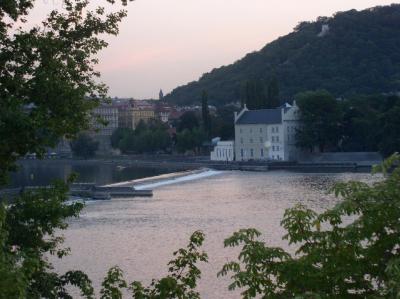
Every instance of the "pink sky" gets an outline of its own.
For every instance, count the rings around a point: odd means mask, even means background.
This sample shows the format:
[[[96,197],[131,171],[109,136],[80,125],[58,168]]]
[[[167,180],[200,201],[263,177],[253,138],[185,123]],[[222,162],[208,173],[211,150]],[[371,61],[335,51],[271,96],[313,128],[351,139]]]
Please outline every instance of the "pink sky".
[[[220,66],[230,64],[241,58],[247,53],[261,49],[264,45],[280,36],[288,34],[301,21],[315,20],[319,16],[331,16],[334,12],[352,9],[362,9],[378,5],[388,5],[399,1],[371,0],[205,0],[137,0],[128,4],[128,16],[121,25],[118,37],[107,38],[110,44],[99,56],[100,62],[98,68],[102,74],[102,79],[109,87],[110,96],[142,98],[158,97],[160,87],[166,94],[176,87],[198,79],[202,74]],[[49,10],[60,7],[61,0],[38,0],[32,17],[35,21],[41,19]],[[92,0],[93,4],[104,4],[106,0]]]

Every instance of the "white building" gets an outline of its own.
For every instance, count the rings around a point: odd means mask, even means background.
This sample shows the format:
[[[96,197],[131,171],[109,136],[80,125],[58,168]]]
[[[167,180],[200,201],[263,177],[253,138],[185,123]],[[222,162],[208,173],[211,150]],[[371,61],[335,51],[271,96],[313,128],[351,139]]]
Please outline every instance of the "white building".
[[[297,160],[300,153],[299,149],[295,146],[296,142],[296,133],[301,123],[299,122],[300,113],[295,101],[293,105],[286,104],[278,108],[274,109],[249,110],[245,107],[241,112],[235,114],[235,153],[237,161],[260,160],[275,160],[292,161]]]
[[[95,108],[92,113],[93,114],[92,127],[95,131],[95,135],[106,136],[111,136],[114,131],[118,128],[119,118],[119,114],[118,107],[111,105],[101,105]],[[99,123],[97,118],[99,118],[106,122],[106,124]]]
[[[217,145],[215,146],[213,151],[211,153],[211,161],[233,161],[234,159],[234,155],[235,151],[234,146],[234,141],[218,141]]]

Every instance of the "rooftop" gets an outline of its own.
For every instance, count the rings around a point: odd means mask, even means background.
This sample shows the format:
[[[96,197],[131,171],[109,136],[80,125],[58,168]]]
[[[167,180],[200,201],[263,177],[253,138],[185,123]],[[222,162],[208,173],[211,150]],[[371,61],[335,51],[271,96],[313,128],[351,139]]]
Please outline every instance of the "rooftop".
[[[249,111],[245,111],[236,122],[236,124],[277,124],[282,122],[282,115],[280,107],[275,109],[265,109]]]

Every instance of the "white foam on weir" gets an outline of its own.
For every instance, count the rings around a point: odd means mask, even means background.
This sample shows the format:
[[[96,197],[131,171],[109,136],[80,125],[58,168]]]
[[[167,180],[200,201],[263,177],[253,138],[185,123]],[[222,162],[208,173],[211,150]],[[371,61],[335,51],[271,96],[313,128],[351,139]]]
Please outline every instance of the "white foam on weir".
[[[136,185],[134,186],[136,190],[142,190],[151,189],[162,186],[174,184],[201,179],[204,178],[217,175],[222,173],[222,171],[208,170],[200,173],[190,174],[186,176],[183,176],[175,178],[163,180],[152,183],[140,185]]]

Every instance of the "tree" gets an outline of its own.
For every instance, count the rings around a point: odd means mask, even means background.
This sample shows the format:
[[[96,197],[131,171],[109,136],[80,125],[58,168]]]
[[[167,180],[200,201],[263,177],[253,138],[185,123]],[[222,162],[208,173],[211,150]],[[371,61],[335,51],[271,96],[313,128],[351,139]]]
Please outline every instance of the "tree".
[[[206,91],[204,90],[202,94],[202,115],[203,131],[207,133],[208,137],[210,137],[211,131],[211,124],[209,111],[208,102],[208,96]]]
[[[133,130],[126,128],[117,128],[113,133],[111,136],[111,144],[114,149],[120,148],[120,141],[133,132]]]
[[[208,262],[208,257],[206,253],[198,250],[204,240],[204,233],[197,231],[192,234],[188,247],[177,250],[174,254],[175,258],[168,263],[169,269],[169,275],[158,280],[153,279],[150,286],[146,287],[139,281],[135,281],[129,284],[123,279],[123,273],[119,267],[114,267],[110,269],[102,285],[103,289],[101,290],[102,298],[107,299],[122,298],[123,291],[132,293],[132,298],[137,299],[175,298],[188,299],[200,299],[200,294],[196,291],[197,281],[201,276],[201,272],[197,265],[198,262]]]
[[[191,130],[186,129],[181,132],[180,131],[177,135],[177,148],[179,152],[183,153],[187,151],[191,151],[198,152],[203,143],[203,142],[207,140],[207,135],[202,129],[198,128],[193,128],[195,129]]]
[[[106,87],[96,78],[100,75],[94,68],[97,61],[94,56],[108,44],[98,36],[118,34],[118,24],[126,14],[125,11],[106,14],[104,9],[100,7],[91,12],[88,1],[82,0],[64,0],[64,12],[52,11],[45,21],[31,29],[24,29],[18,26],[26,20],[35,0],[1,0],[0,6],[0,186],[6,183],[9,172],[16,169],[16,161],[30,152],[36,152],[40,158],[48,147],[53,147],[61,137],[74,138],[81,131],[89,128],[91,117],[90,112],[97,104],[105,99]],[[58,231],[68,228],[66,219],[77,216],[84,205],[77,203],[68,204],[67,190],[71,179],[65,183],[57,182],[50,187],[22,193],[15,198],[12,205],[5,207],[3,203],[3,194],[0,199],[0,298],[71,298],[66,287],[70,285],[77,286],[85,298],[93,298],[93,290],[87,276],[81,271],[70,271],[64,274],[59,274],[52,271],[52,266],[48,259],[49,254],[56,255],[60,258],[68,254],[68,249],[60,248],[63,238],[57,235]]]
[[[160,89],[159,94],[159,100],[162,101],[164,100],[164,94],[162,90],[163,89]]]
[[[275,108],[279,107],[280,103],[279,96],[279,84],[277,79],[276,76],[273,76],[270,80],[268,84],[267,91],[267,99],[266,108]]]
[[[242,246],[238,260],[226,263],[218,274],[224,276],[231,272],[233,281],[229,289],[241,288],[243,298],[390,298],[398,298],[400,293],[400,251],[399,247],[400,233],[400,155],[395,154],[376,170],[384,173],[385,179],[371,185],[354,181],[337,184],[331,191],[343,199],[333,208],[319,214],[301,205],[287,210],[281,223],[288,233],[283,238],[298,248],[293,255],[280,248],[267,247],[264,242],[257,239],[261,234],[256,229],[244,229],[235,233],[224,241],[226,247]]]
[[[186,129],[191,130],[198,127],[199,126],[199,122],[195,112],[191,111],[187,111],[179,118],[178,127],[178,131],[180,132]]]
[[[391,95],[378,95],[364,96],[356,95],[349,99],[345,99],[342,104],[343,116],[342,126],[343,130],[341,149],[345,151],[380,151],[386,157],[395,152],[400,150],[400,125],[398,115],[400,107],[400,97]]]
[[[310,91],[299,94],[295,97],[301,113],[301,119],[303,124],[297,135],[297,142],[298,146],[312,150],[316,146],[318,147],[319,151],[324,152],[327,147],[335,148],[338,144],[341,134],[341,126],[342,114],[337,100],[328,92],[321,90],[319,91]]]
[[[2,142],[0,144],[0,179],[4,182],[8,172],[15,169],[15,161],[30,152],[34,152],[41,156],[45,153],[47,147],[55,146],[59,138],[64,136],[71,139],[81,130],[89,127],[91,117],[89,111],[105,98],[107,88],[95,78],[100,74],[93,69],[97,61],[94,56],[108,44],[97,36],[103,34],[117,35],[118,31],[117,25],[126,14],[125,11],[107,14],[102,8],[92,11],[87,11],[88,2],[83,0],[65,1],[65,12],[53,11],[41,25],[28,30],[18,29],[19,23],[24,21],[33,5],[33,0],[8,0],[0,2],[0,120],[0,134]]]
[[[162,151],[166,151],[171,145],[172,141],[168,133],[165,125],[160,121],[153,120],[147,123],[141,121],[138,125],[135,130],[127,129],[117,129],[110,138],[114,147],[119,149],[125,153],[142,153]]]
[[[99,146],[99,142],[94,140],[91,136],[87,134],[82,133],[78,135],[77,139],[73,140],[71,143],[71,148],[75,156],[81,157],[85,159],[86,159],[94,157],[97,150]]]

